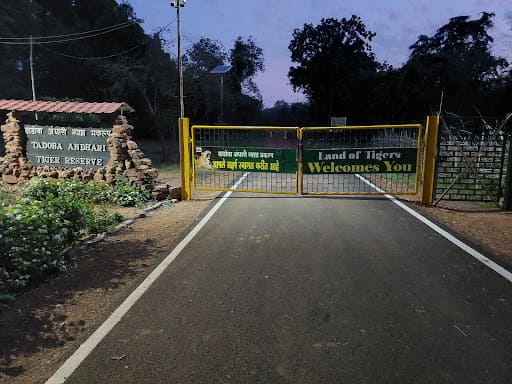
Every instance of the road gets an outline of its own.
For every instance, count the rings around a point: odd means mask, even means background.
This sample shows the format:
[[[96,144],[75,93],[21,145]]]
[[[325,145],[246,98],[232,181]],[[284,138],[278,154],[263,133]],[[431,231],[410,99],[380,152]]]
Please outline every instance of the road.
[[[234,193],[169,267],[82,363],[65,383],[436,383],[512,383],[512,284],[455,246],[385,198],[252,197]]]

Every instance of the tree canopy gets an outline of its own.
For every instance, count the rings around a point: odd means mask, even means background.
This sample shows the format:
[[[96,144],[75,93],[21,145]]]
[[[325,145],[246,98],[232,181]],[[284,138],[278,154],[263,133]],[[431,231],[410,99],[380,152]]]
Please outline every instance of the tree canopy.
[[[459,113],[474,113],[474,107],[487,109],[489,113],[498,113],[498,109],[486,105],[491,99],[504,75],[508,64],[505,59],[494,56],[491,51],[493,39],[487,31],[493,26],[493,13],[482,12],[480,19],[471,20],[468,15],[451,18],[448,23],[439,28],[434,36],[420,35],[416,41],[409,48],[411,52],[409,59],[402,69],[404,80],[408,87],[410,99],[416,103],[416,110],[431,108],[440,102],[440,96],[443,91],[445,107]]]
[[[343,18],[339,20],[332,18],[322,19],[320,25],[304,24],[303,29],[295,29],[289,47],[291,54],[291,61],[298,64],[290,69],[288,75],[291,83],[295,90],[302,90],[315,108],[315,114],[318,119],[327,121],[331,115],[339,114],[343,115],[355,113],[354,108],[367,99],[371,81],[379,66],[372,51],[370,44],[375,33],[369,31],[358,16],[353,15],[350,19]]]
[[[512,77],[506,60],[491,53],[493,39],[488,32],[493,25],[494,13],[482,12],[479,18],[473,20],[468,16],[453,17],[432,36],[420,35],[410,47],[410,55],[406,63],[400,68],[393,68],[385,63],[379,63],[372,52],[371,43],[376,34],[368,30],[360,18],[354,15],[349,19],[322,19],[319,25],[304,24],[303,29],[295,29],[289,46],[292,62],[296,64],[290,68],[288,75],[293,88],[304,92],[311,106],[312,118],[324,122],[331,116],[348,116],[350,123],[404,122],[422,119],[424,115],[435,112],[439,109],[442,94],[444,108],[462,114],[475,114],[475,108],[487,114],[504,114],[510,107],[504,103],[504,95],[511,96]]]
[[[185,88],[185,114],[195,123],[215,124],[220,121],[220,76],[209,72],[220,64],[231,64],[231,70],[223,76],[223,122],[230,124],[260,123],[306,125],[310,123],[326,124],[331,116],[347,116],[349,124],[395,123],[421,121],[426,114],[437,112],[443,95],[443,109],[462,114],[474,114],[476,107],[482,114],[497,115],[510,112],[509,101],[512,97],[512,78],[508,61],[493,54],[493,39],[490,33],[495,15],[484,11],[475,19],[462,15],[450,19],[431,36],[421,34],[410,46],[410,54],[405,65],[395,68],[378,61],[371,47],[377,33],[368,29],[361,18],[355,15],[341,19],[323,18],[318,25],[307,23],[293,31],[289,45],[292,63],[287,76],[294,89],[306,95],[307,103],[287,103],[279,100],[273,107],[263,110],[261,93],[254,79],[265,69],[263,50],[253,37],[234,36],[232,45],[225,47],[219,42],[205,36],[187,46],[183,57]],[[102,0],[34,0],[0,2],[0,98],[32,99],[30,72],[30,36],[33,36],[35,90],[38,99],[79,99],[87,101],[126,101],[138,111],[131,119],[136,127],[135,135],[150,135],[160,140],[164,160],[171,159],[173,145],[168,144],[177,140],[178,96],[178,69],[174,49],[170,49],[175,30],[172,23],[151,34],[145,33],[137,16],[128,1]]]
[[[175,56],[169,53],[166,33],[169,25],[150,35],[145,33],[132,7],[127,1],[103,0],[34,0],[0,2],[0,98],[32,99],[30,67],[30,35],[32,37],[35,88],[37,99],[76,99],[90,101],[126,101],[138,111],[131,119],[137,128],[134,134],[155,136],[161,140],[164,161],[170,158],[172,145],[167,142],[177,140],[178,97],[178,70]],[[263,51],[252,39],[234,38],[233,47],[229,52],[218,42],[204,37],[187,48],[183,59],[185,84],[185,112],[192,120],[207,123],[217,123],[220,111],[218,77],[209,73],[212,68],[228,61],[234,66],[225,88],[226,118],[233,122],[244,121],[255,121],[261,110],[261,96],[253,78],[256,73],[263,70]]]

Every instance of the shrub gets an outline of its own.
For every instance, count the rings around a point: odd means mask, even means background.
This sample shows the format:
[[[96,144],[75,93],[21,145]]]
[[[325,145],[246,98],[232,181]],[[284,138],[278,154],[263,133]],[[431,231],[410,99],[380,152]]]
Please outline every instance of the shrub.
[[[140,206],[149,200],[150,196],[148,191],[145,191],[133,186],[129,182],[127,178],[123,178],[115,181],[111,197],[111,201],[116,204],[123,206]]]
[[[16,290],[24,287],[28,284],[29,280],[40,279],[45,275],[52,272],[65,269],[65,259],[63,253],[63,248],[77,238],[81,227],[87,222],[91,210],[79,200],[65,201],[61,198],[38,200],[33,200],[26,198],[22,198],[7,207],[0,207],[0,291],[7,291]]]
[[[7,206],[13,200],[11,196],[2,188],[0,188],[0,206]]]
[[[45,198],[48,196],[72,196],[81,198],[86,201],[94,204],[98,203],[109,202],[112,188],[106,182],[93,182],[86,184],[76,181],[52,181],[45,179],[39,179],[23,189],[22,196],[28,197],[34,199],[40,200]]]
[[[103,208],[94,214],[91,218],[88,223],[87,229],[88,233],[96,234],[101,233],[106,231],[113,226],[123,221],[123,216],[117,212],[110,214],[107,210]]]
[[[80,198],[87,202],[95,204],[102,203],[112,203],[123,206],[141,206],[150,199],[149,191],[145,191],[130,184],[128,178],[119,178],[111,186],[104,182],[93,182],[86,184],[75,181],[50,181],[46,179],[40,179],[26,187],[22,192],[22,196],[29,198],[40,200],[47,198],[49,196],[66,196],[70,198]]]
[[[50,273],[65,270],[66,260],[63,251],[84,233],[96,233],[103,232],[124,219],[119,213],[110,214],[105,208],[96,211],[92,209],[91,203],[118,201],[123,205],[139,204],[147,199],[148,195],[125,183],[119,183],[114,189],[105,183],[97,183],[83,184],[79,182],[53,181],[41,179],[24,188],[16,199],[11,198],[6,192],[0,189],[0,300],[8,293],[24,288],[31,282],[40,280]]]

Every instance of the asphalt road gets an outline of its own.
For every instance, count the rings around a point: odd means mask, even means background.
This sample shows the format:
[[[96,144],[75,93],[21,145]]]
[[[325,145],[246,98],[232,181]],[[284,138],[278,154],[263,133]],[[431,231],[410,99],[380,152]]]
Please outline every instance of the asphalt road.
[[[248,197],[235,194],[220,209],[156,282],[78,368],[66,383],[445,383],[512,383],[512,284],[465,253],[385,198]]]

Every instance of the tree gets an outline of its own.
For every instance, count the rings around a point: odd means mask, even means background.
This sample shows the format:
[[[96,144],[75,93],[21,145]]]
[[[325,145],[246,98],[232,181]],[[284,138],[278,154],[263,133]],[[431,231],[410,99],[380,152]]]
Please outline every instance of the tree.
[[[225,50],[221,43],[203,37],[188,49],[184,59],[185,67],[185,81],[187,85],[187,114],[195,121],[209,123],[216,121],[220,113],[218,75],[211,74],[210,71],[215,67],[223,64],[227,57]]]
[[[202,36],[199,41],[195,42],[187,51],[185,59],[188,68],[192,68],[198,72],[209,73],[209,71],[215,67],[223,64],[227,57],[225,50],[221,43]]]
[[[449,19],[449,22],[438,29],[434,36],[420,35],[415,43],[408,47],[411,51],[409,59],[402,69],[407,90],[410,110],[437,110],[440,102],[440,94],[444,92],[444,106],[450,110],[459,113],[474,113],[474,106],[481,108],[495,90],[495,84],[499,81],[508,65],[505,59],[493,56],[491,52],[491,45],[493,38],[488,34],[488,30],[493,26],[493,13],[483,12],[479,19],[471,20],[469,16],[460,16]]]
[[[252,37],[249,37],[245,42],[240,35],[235,41],[234,46],[230,52],[230,62],[232,66],[230,73],[232,81],[232,85],[234,93],[241,93],[244,89],[248,95],[260,100],[261,100],[261,95],[257,86],[254,82],[254,76],[259,72],[264,71],[264,67],[263,50],[257,46]]]
[[[367,29],[361,19],[354,15],[349,19],[344,18],[340,20],[332,18],[322,19],[320,25],[304,24],[303,29],[295,29],[289,47],[292,62],[298,65],[290,67],[288,75],[294,90],[302,90],[311,104],[317,118],[326,121],[334,114],[349,115],[357,118],[363,116],[365,102],[371,93],[372,80],[379,66],[371,49],[370,43],[375,34]]]
[[[32,95],[31,91],[29,57],[29,45],[19,45],[9,44],[13,41],[4,41],[0,46],[0,96],[4,98],[14,98],[31,99]],[[42,33],[41,26],[37,23],[27,23],[25,19],[31,17],[35,19],[39,18],[42,14],[42,9],[38,4],[25,1],[16,1],[14,2],[0,2],[0,36],[5,37],[23,37],[31,35],[37,36]]]
[[[302,103],[288,103],[282,100],[277,100],[272,108],[267,108],[262,111],[261,124],[278,126],[281,125],[305,126],[309,121],[309,105]]]
[[[88,101],[126,101],[138,111],[132,118],[138,135],[151,134],[159,138],[162,145],[163,161],[170,158],[169,140],[176,140],[177,102],[175,97],[177,85],[177,69],[175,63],[164,49],[164,42],[158,32],[154,37],[145,34],[131,6],[126,2],[117,3],[113,0],[35,0],[12,2],[8,6],[0,2],[0,14],[7,16],[5,22],[0,24],[0,36],[22,38],[30,35],[48,37],[57,35],[66,36],[61,43],[39,44],[41,38],[34,41],[35,82],[38,99],[80,99]],[[13,45],[3,44],[0,53],[0,97],[31,99],[30,71],[28,60],[29,47],[26,40],[24,45]],[[83,32],[112,27],[120,27],[103,34],[91,33],[84,36]]]

